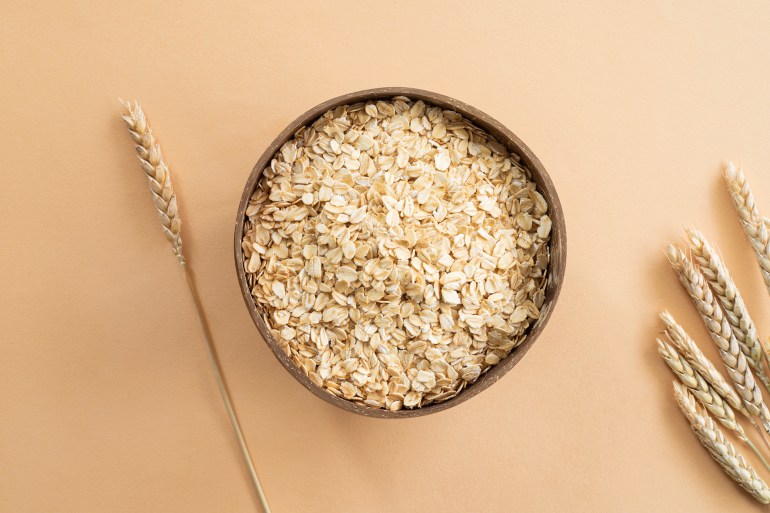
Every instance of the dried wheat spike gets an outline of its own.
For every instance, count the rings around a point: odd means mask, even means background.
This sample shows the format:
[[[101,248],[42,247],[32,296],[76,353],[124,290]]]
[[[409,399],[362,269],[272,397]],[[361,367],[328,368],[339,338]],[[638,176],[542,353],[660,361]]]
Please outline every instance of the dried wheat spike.
[[[753,421],[742,400],[735,390],[707,357],[702,352],[695,342],[677,322],[668,311],[664,311],[659,315],[665,326],[665,334],[672,344],[693,368],[698,373],[724,398],[731,407],[740,412]]]
[[[701,375],[696,372],[685,360],[674,347],[658,339],[658,352],[670,369],[707,410],[725,427],[735,432],[740,440],[746,443],[750,442],[743,428],[736,420],[735,414],[727,402],[723,400],[719,393],[710,386]]]
[[[172,186],[170,174],[167,166],[163,160],[160,146],[156,141],[142,109],[138,102],[134,102],[133,107],[129,102],[120,100],[129,114],[122,116],[136,145],[136,150],[141,165],[146,174],[157,212],[161,222],[163,231],[180,263],[184,265],[185,261],[182,251],[181,224],[177,208],[177,200]]]
[[[699,231],[690,228],[686,230],[692,255],[722,307],[727,319],[740,346],[750,365],[766,388],[770,389],[770,379],[765,371],[763,363],[764,352],[754,323],[749,314],[741,295],[717,251]]]
[[[702,273],[697,267],[689,261],[683,251],[671,243],[667,249],[667,255],[680,281],[688,292],[720,353],[729,375],[735,386],[737,392],[741,397],[748,411],[759,418],[765,431],[770,433],[770,411],[767,407],[746,358],[741,350],[737,340],[733,334],[732,329],[716,299],[708,286]]]
[[[767,218],[760,215],[756,206],[753,195],[743,172],[731,162],[726,162],[724,170],[724,177],[743,229],[747,236],[760,266],[762,276],[769,294],[770,292],[770,229]]]
[[[758,501],[764,504],[770,503],[770,489],[744,457],[724,435],[709,416],[699,408],[692,394],[679,383],[674,382],[675,396],[681,411],[687,419],[692,430],[714,459],[731,478]]]

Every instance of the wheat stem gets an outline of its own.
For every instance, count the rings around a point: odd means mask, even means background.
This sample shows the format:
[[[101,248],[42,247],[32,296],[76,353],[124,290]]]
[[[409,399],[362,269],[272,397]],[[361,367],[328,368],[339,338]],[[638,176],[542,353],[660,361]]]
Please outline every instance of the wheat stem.
[[[186,276],[188,287],[196,308],[197,317],[204,336],[208,355],[211,362],[217,384],[241,452],[247,467],[248,472],[261,506],[265,513],[270,513],[270,509],[268,504],[244,437],[235,411],[231,400],[229,391],[224,378],[216,351],[195,284],[191,271],[186,264],[182,264]]]
[[[731,478],[758,501],[764,504],[770,503],[770,489],[743,456],[724,435],[709,416],[699,408],[692,394],[679,383],[674,382],[675,396],[680,409],[688,421],[692,430],[714,459]]]
[[[763,454],[758,449],[751,439],[747,437],[744,441],[758,458],[766,470],[770,470],[770,463],[765,459]]]
[[[766,374],[763,363],[765,353],[761,343],[754,323],[750,316],[745,304],[739,291],[718,253],[700,232],[691,228],[686,229],[691,251],[694,259],[720,303],[735,336],[749,364],[765,387],[770,391],[770,377]]]
[[[156,141],[142,109],[137,101],[132,105],[128,102],[121,100],[128,113],[122,116],[136,145],[136,150],[141,166],[146,173],[151,191],[164,234],[172,245],[172,249],[185,273],[188,288],[195,307],[197,317],[203,336],[208,356],[225,408],[258,499],[265,513],[271,513],[239,423],[221,367],[192,273],[182,253],[181,222],[178,212],[176,196],[173,189],[168,168],[162,157],[160,145]]]

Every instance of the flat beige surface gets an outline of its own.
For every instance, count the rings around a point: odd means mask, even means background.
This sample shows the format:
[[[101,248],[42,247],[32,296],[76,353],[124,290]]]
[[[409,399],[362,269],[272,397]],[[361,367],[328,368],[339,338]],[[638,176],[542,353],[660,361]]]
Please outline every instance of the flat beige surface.
[[[708,339],[663,258],[662,242],[681,235],[681,226],[695,223],[721,247],[763,333],[770,333],[770,303],[719,179],[719,163],[727,157],[743,162],[765,212],[770,212],[770,10],[768,2],[485,2],[314,2],[5,2],[0,5],[0,363],[0,508],[3,513],[255,512],[254,501],[207,362],[180,270],[158,228],[144,180],[119,117],[118,95],[141,100],[162,143],[180,195],[186,245],[251,448],[274,512],[537,512],[760,511],[703,453],[671,401],[670,376],[653,351],[657,310],[667,305],[705,345]],[[339,94],[382,85],[405,85],[438,91],[474,105],[509,126],[544,162],[559,190],[567,218],[569,249],[566,284],[549,328],[519,366],[491,389],[455,409],[425,418],[395,422],[363,418],[338,410],[304,391],[277,363],[257,334],[240,297],[232,261],[232,226],[243,184],[260,153],[288,122],[315,104]]]

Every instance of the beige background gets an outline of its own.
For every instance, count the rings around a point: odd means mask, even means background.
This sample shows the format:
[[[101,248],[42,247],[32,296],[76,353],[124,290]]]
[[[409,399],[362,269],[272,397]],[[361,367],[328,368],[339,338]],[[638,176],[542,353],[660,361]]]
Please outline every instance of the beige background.
[[[742,161],[766,213],[770,210],[770,5],[765,1],[506,2],[302,2],[274,1],[204,2],[4,2],[0,6],[0,277],[0,512],[249,512],[255,504],[204,353],[180,271],[157,225],[144,180],[119,117],[118,95],[141,100],[163,145],[181,199],[187,255],[198,274],[203,298],[251,448],[274,512],[659,511],[760,511],[702,452],[671,400],[670,376],[653,351],[657,311],[667,305],[705,345],[706,335],[664,260],[663,241],[680,236],[682,225],[697,224],[721,247],[763,333],[770,333],[770,303],[718,177],[722,158]],[[308,393],[284,371],[261,341],[241,300],[232,261],[232,227],[243,184],[260,153],[288,122],[313,105],[346,92],[383,85],[405,85],[437,91],[472,104],[506,124],[533,149],[553,176],[566,211],[569,245],[567,277],[559,306],[543,336],[517,368],[485,393],[450,411],[415,420],[385,421],[345,414]]]

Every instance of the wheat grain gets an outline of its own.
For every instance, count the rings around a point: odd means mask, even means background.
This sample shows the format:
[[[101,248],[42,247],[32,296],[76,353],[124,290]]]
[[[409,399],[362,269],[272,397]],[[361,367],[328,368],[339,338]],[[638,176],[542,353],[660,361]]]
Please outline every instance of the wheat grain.
[[[136,145],[136,151],[142,168],[146,174],[157,212],[161,222],[164,234],[171,244],[174,253],[177,257],[180,264],[184,264],[185,260],[182,252],[181,223],[177,208],[177,200],[172,185],[168,168],[163,159],[160,146],[155,139],[151,128],[148,124],[144,113],[138,102],[134,102],[133,107],[129,102],[120,100],[129,114],[122,116]]]
[[[770,379],[766,373],[763,364],[764,352],[754,323],[750,316],[742,297],[727,269],[718,253],[700,232],[691,228],[686,229],[691,251],[694,259],[720,303],[727,319],[740,346],[750,365],[766,388],[770,389]]]
[[[699,408],[692,394],[681,383],[674,382],[674,390],[676,399],[680,409],[688,421],[689,425],[704,447],[708,450],[712,457],[732,479],[757,500],[764,504],[770,503],[770,489],[744,457],[724,435],[707,414]]]
[[[680,281],[688,292],[720,353],[729,375],[735,386],[737,392],[741,397],[748,411],[759,418],[765,431],[770,432],[770,412],[765,404],[760,390],[745,356],[742,352],[737,340],[733,334],[730,325],[707,284],[703,275],[697,267],[689,261],[683,251],[671,243],[667,249],[667,256]]]
[[[726,162],[724,170],[724,177],[743,229],[749,240],[759,264],[762,276],[769,294],[770,292],[770,233],[768,229],[768,219],[760,215],[750,188],[743,171],[731,162]]]

